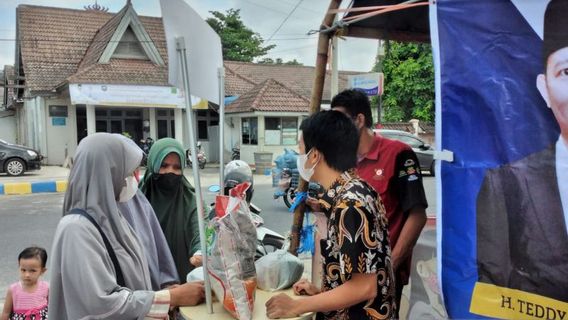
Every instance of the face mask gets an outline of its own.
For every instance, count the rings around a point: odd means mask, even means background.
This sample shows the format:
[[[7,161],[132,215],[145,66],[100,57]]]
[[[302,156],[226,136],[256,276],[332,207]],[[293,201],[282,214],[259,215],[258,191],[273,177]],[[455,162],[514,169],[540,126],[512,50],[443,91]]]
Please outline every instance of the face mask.
[[[126,202],[133,198],[136,193],[138,189],[138,183],[135,178],[134,176],[130,176],[126,178],[125,177],[126,183],[126,184],[122,189],[120,193],[118,201],[121,202]]]
[[[310,150],[309,152],[303,155],[298,155],[297,160],[297,167],[300,175],[304,180],[309,182],[314,173],[315,167],[317,165],[317,161],[316,163],[312,168],[306,169],[305,166],[307,162],[309,153],[312,151]]]
[[[167,173],[165,174],[158,174],[154,176],[157,184],[157,187],[161,189],[168,190],[174,190],[178,188],[181,182],[181,177],[183,176],[172,173]]]

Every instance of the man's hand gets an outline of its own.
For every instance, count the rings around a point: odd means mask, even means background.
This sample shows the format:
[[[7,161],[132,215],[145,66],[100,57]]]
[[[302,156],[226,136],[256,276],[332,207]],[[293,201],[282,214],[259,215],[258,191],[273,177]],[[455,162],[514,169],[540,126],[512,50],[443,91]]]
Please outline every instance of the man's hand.
[[[305,201],[306,204],[311,208],[313,212],[321,212],[321,207],[318,199],[310,197],[307,197]]]
[[[170,289],[170,294],[171,300],[170,304],[173,306],[193,306],[199,304],[204,301],[205,296],[204,289],[204,284],[203,280],[198,282],[189,282],[174,288]]]
[[[320,293],[320,290],[314,285],[309,281],[306,279],[301,279],[293,285],[293,289],[295,294],[298,295],[307,295],[311,296]]]
[[[290,318],[299,316],[299,312],[297,310],[298,302],[287,295],[283,293],[273,297],[266,302],[267,316],[271,319]]]
[[[196,267],[198,267],[202,266],[203,261],[202,260],[202,255],[193,255],[189,260],[190,264]]]

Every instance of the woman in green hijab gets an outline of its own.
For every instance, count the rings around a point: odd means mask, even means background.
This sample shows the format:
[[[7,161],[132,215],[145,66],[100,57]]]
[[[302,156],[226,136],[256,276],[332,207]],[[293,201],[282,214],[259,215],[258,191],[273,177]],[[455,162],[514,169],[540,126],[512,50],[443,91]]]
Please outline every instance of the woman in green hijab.
[[[183,174],[183,164],[185,164],[185,152],[180,142],[171,138],[164,138],[155,142],[149,152],[146,172],[141,182],[140,188],[151,204],[156,214],[174,259],[181,284],[186,282],[186,276],[195,266],[190,263],[190,258],[198,251],[200,246],[198,226],[198,212],[196,206],[195,190]],[[194,257],[192,261],[199,260]]]

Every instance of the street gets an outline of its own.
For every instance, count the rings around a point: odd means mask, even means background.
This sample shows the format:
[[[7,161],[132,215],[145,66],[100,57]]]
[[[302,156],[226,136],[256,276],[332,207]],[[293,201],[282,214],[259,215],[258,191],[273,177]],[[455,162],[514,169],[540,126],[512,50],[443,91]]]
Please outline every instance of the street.
[[[40,193],[36,194],[17,196],[12,195],[6,196],[0,196],[0,218],[2,222],[0,226],[0,273],[0,305],[2,305],[7,287],[12,283],[18,280],[18,271],[17,256],[22,249],[31,245],[37,245],[46,248],[49,255],[55,229],[62,214],[63,194]],[[254,175],[254,193],[253,202],[262,209],[261,215],[264,219],[267,227],[282,234],[288,233],[292,221],[292,213],[289,213],[282,199],[274,200],[272,196],[275,190],[272,186],[272,180],[271,176]],[[213,202],[215,194],[207,191],[209,186],[218,183],[218,174],[215,168],[208,168],[200,171],[204,201],[208,204]],[[435,216],[435,178],[426,176],[424,182],[427,196],[430,206],[427,211],[429,216]],[[189,180],[193,181],[191,171],[187,169],[185,173]],[[43,279],[49,279],[49,269]],[[6,177],[1,176],[0,182]],[[78,256],[78,263],[82,260]]]

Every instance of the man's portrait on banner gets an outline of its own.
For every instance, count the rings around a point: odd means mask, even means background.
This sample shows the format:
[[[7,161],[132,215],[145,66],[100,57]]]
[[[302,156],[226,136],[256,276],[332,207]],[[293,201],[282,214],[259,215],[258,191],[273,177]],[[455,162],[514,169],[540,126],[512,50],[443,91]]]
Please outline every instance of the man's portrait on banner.
[[[536,86],[557,122],[560,130],[559,138],[543,150],[530,154],[519,160],[487,171],[477,198],[477,258],[479,282],[505,288],[514,289],[568,303],[568,0],[552,0],[547,6],[544,17],[543,50],[543,70],[535,80]],[[532,141],[529,135],[527,143]]]

